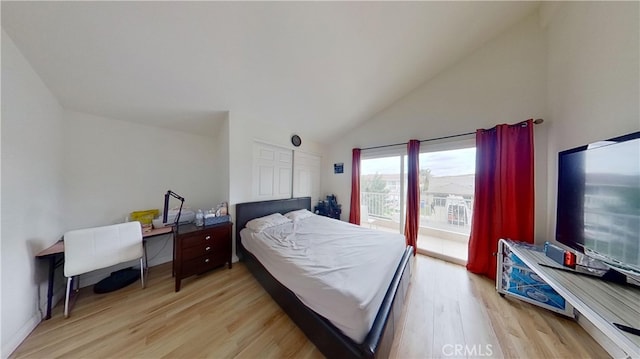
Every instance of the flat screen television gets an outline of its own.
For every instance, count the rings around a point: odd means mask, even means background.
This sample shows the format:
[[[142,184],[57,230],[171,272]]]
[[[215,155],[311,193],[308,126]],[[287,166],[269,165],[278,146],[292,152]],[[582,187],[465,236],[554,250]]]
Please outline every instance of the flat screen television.
[[[559,152],[556,240],[589,256],[605,263],[611,268],[636,280],[640,280],[640,131],[626,135]]]

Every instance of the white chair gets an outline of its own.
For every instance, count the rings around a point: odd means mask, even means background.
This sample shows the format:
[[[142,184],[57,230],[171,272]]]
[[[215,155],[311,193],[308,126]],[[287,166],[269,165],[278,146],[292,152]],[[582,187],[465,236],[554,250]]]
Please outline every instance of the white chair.
[[[361,216],[361,222],[360,220],[361,225],[366,223],[371,228],[373,228],[375,221],[375,220],[369,217],[368,206],[361,206],[360,214]]]
[[[144,255],[142,231],[140,222],[135,221],[106,226],[68,231],[64,235],[64,253],[65,257],[64,268],[64,274],[67,279],[64,316],[69,317],[69,299],[73,278],[82,274],[139,259],[140,265],[142,288],[145,288],[144,277]]]

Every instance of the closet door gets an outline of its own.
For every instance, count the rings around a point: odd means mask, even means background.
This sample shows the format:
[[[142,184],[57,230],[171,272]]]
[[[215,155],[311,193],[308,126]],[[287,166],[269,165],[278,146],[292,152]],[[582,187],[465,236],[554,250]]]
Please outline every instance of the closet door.
[[[316,155],[298,151],[294,151],[293,186],[293,197],[311,197],[311,202],[313,206],[320,198],[320,185],[321,157]]]
[[[291,198],[292,190],[293,152],[289,149],[255,141],[253,147],[253,196],[255,201],[262,200]]]

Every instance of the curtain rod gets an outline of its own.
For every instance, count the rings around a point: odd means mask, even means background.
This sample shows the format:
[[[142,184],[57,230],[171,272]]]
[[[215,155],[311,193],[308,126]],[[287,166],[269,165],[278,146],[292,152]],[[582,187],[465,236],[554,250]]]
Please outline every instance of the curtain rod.
[[[421,140],[418,142],[426,142],[439,140],[458,137],[466,136],[475,134],[477,132],[469,132],[465,133],[446,136],[428,139]],[[405,142],[403,143],[399,143],[386,145],[374,146],[365,148],[361,148],[361,150],[366,150],[382,148],[391,147],[396,146],[405,145],[409,142]],[[540,118],[533,121],[534,124],[540,124],[544,122],[544,120]],[[514,124],[517,125],[527,122],[524,121]]]

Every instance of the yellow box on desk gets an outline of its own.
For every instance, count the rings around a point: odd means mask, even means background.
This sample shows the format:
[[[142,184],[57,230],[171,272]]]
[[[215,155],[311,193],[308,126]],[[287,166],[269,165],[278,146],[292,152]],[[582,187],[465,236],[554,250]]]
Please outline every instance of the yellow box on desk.
[[[148,210],[138,211],[131,212],[130,217],[130,221],[138,221],[142,224],[151,224],[154,218],[155,218],[160,215],[158,214],[160,213],[159,209],[152,209]]]

